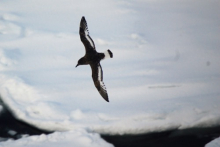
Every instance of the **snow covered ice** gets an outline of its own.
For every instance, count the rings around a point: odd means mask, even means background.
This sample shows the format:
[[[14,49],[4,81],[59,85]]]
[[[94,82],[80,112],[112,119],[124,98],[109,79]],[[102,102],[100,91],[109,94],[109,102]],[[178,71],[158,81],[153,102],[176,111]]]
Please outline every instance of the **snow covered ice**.
[[[211,127],[220,125],[220,69],[219,65],[220,61],[220,43],[219,12],[218,1],[184,1],[174,2],[169,0],[165,2],[148,0],[144,1],[80,1],[68,0],[60,1],[56,0],[20,1],[0,1],[0,94],[3,101],[18,119],[33,125],[38,128],[53,131],[67,131],[59,132],[46,136],[30,137],[21,139],[19,143],[28,142],[32,139],[36,140],[37,144],[44,145],[41,141],[42,138],[53,144],[49,137],[56,138],[56,133],[62,136],[73,134],[75,129],[81,129],[86,136],[91,132],[107,134],[135,134],[157,132],[173,129],[183,129],[197,127]],[[84,47],[79,38],[79,23],[82,16],[86,18],[90,34],[94,41],[98,51],[103,52],[109,49],[114,53],[114,58],[101,62],[104,74],[104,79],[108,92],[110,103],[105,102],[94,87],[89,66],[81,66],[76,71],[75,66],[78,60],[84,53]],[[72,138],[67,138],[67,144]],[[95,139],[102,140],[95,135]]]
[[[104,140],[100,139],[100,137],[98,134],[90,133],[89,133],[84,130],[80,129],[75,129],[77,130],[73,130],[65,132],[57,132],[47,135],[41,134],[43,135],[39,135],[27,137],[17,140],[15,145],[14,140],[9,140],[0,144],[1,147],[7,147],[11,146],[16,147],[22,147],[26,146],[37,147],[49,147],[53,146],[58,147],[68,147],[72,146],[81,147],[91,147],[89,146],[98,147],[112,147],[114,146],[110,144],[105,142]]]
[[[207,146],[204,147],[219,147],[220,145],[220,137],[212,141],[205,145]]]

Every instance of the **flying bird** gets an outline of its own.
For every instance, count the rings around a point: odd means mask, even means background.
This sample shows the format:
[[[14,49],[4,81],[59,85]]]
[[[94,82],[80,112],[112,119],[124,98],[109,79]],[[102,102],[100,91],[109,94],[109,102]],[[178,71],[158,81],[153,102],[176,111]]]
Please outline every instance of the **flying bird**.
[[[96,51],[96,48],[94,42],[90,36],[89,33],[87,23],[84,16],[81,19],[79,30],[79,32],[80,38],[83,44],[84,44],[85,50],[86,51],[84,56],[78,60],[76,67],[80,65],[90,65],[92,72],[92,78],[95,86],[102,97],[108,102],[109,102],[107,91],[103,81],[103,71],[101,66],[100,61],[107,58],[113,58],[113,54],[109,49],[103,53],[100,53]]]

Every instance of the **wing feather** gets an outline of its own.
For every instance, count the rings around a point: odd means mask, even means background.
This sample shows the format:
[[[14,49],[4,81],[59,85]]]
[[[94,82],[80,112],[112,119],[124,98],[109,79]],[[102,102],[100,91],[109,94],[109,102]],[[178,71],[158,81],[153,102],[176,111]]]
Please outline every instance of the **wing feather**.
[[[97,64],[90,64],[92,71],[92,76],[94,83],[95,86],[99,92],[102,97],[108,102],[109,102],[108,97],[107,90],[103,81],[103,73],[101,65],[99,63]]]
[[[87,52],[91,50],[95,50],[95,45],[92,39],[89,35],[89,33],[87,23],[84,16],[83,16],[80,23],[79,34],[80,34],[80,38],[85,47],[86,51]]]

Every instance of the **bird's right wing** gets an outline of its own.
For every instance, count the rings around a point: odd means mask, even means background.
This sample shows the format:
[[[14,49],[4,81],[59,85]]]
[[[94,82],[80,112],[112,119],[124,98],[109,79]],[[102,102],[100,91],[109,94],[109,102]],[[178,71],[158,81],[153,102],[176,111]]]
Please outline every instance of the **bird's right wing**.
[[[94,83],[95,86],[99,92],[102,97],[108,102],[109,102],[108,97],[107,90],[104,84],[103,79],[103,73],[102,68],[100,64],[101,63],[96,63],[98,64],[90,64],[92,71],[92,76]]]
[[[89,50],[95,50],[95,45],[92,39],[89,35],[89,33],[87,23],[84,16],[83,16],[80,23],[79,34],[80,34],[80,38],[85,47],[87,53]]]

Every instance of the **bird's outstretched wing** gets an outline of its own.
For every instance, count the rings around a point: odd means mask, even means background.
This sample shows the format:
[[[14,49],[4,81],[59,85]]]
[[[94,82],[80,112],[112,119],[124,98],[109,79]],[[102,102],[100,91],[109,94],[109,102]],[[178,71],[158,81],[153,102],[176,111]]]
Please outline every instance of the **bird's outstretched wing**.
[[[102,97],[108,102],[109,102],[108,97],[107,90],[104,84],[103,79],[103,73],[102,68],[100,64],[101,63],[93,63],[95,64],[90,64],[92,71],[92,76],[94,83],[95,86],[99,92]]]
[[[79,30],[80,38],[85,47],[86,51],[87,52],[91,50],[95,50],[95,45],[92,39],[89,35],[89,33],[87,23],[84,16],[81,18],[81,20]]]

